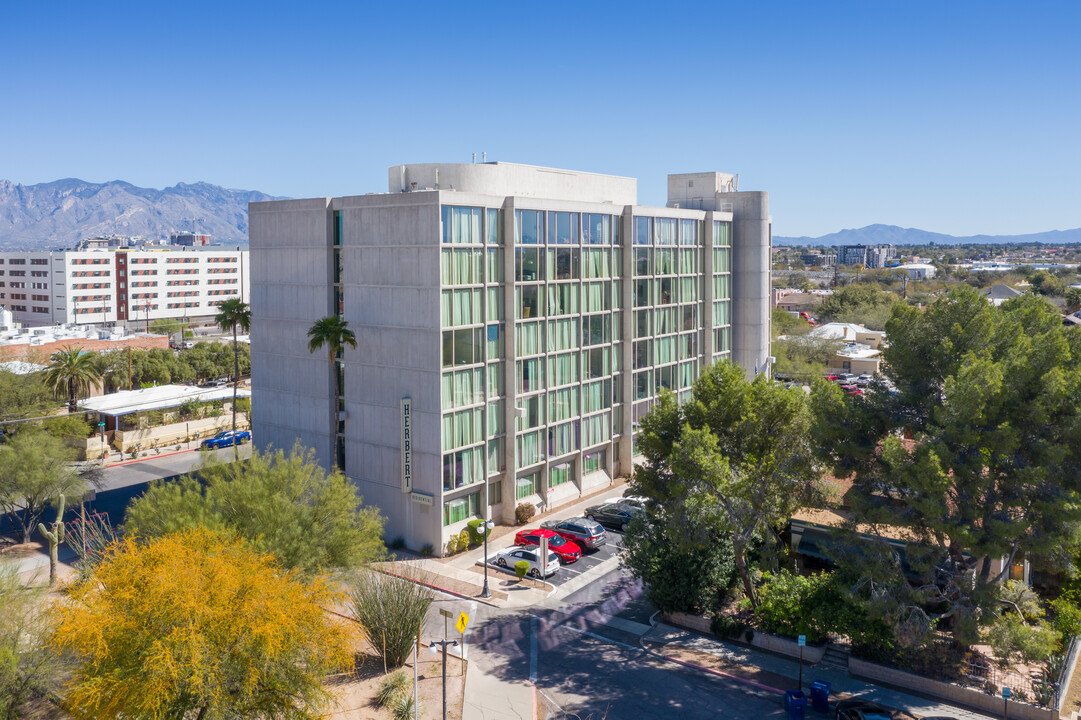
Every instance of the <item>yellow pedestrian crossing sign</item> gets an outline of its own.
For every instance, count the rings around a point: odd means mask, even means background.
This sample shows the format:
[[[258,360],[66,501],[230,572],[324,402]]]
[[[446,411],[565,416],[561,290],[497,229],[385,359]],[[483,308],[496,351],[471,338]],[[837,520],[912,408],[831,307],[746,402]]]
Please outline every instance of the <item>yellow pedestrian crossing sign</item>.
[[[461,612],[459,616],[455,626],[458,631],[463,634],[468,624],[470,618],[465,612]]]

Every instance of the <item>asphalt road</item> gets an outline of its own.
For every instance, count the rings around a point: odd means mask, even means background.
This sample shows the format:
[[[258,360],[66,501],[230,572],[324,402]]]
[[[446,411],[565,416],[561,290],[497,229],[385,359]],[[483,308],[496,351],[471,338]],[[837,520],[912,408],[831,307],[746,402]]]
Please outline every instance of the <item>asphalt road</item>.
[[[675,665],[644,651],[637,643],[653,611],[645,601],[637,581],[617,569],[561,600],[547,602],[528,611],[508,611],[464,600],[440,599],[426,621],[424,639],[443,637],[444,621],[437,609],[448,609],[454,617],[463,610],[470,614],[469,659],[487,673],[515,683],[532,679],[539,691],[544,709],[541,719],[646,720],[703,720],[721,718],[783,718],[784,712],[776,697],[737,683]],[[451,619],[449,636],[457,637]]]

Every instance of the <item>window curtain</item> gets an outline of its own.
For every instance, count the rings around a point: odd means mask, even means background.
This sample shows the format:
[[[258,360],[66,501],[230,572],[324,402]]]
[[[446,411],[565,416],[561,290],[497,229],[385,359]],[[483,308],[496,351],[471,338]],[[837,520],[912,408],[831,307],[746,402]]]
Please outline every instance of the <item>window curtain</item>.
[[[571,349],[578,346],[576,331],[576,325],[574,321],[570,319],[561,319],[549,322],[549,351],[555,351]]]
[[[541,439],[541,431],[534,431],[519,435],[517,439],[518,449],[518,461],[519,467],[525,467],[544,460],[544,451]]]
[[[565,454],[578,449],[578,421],[572,421],[549,429],[549,454],[553,457]]]
[[[504,376],[503,378],[504,367],[502,362],[489,364],[487,367],[487,388],[489,397],[497,397],[504,395]]]
[[[585,299],[583,312],[594,312],[606,311],[611,309],[609,283],[605,282],[589,282],[584,285],[584,291]]]
[[[519,323],[517,327],[517,355],[522,356],[535,355],[543,352],[541,325],[538,321],[528,323]]]
[[[552,468],[550,473],[549,486],[551,488],[557,487],[567,482],[571,479],[573,463],[563,463]]]
[[[549,392],[549,402],[550,422],[557,422],[569,419],[578,415],[578,390],[576,387]]]
[[[583,444],[587,447],[592,445],[611,441],[611,425],[610,416],[607,412],[602,414],[590,417],[583,420]]]

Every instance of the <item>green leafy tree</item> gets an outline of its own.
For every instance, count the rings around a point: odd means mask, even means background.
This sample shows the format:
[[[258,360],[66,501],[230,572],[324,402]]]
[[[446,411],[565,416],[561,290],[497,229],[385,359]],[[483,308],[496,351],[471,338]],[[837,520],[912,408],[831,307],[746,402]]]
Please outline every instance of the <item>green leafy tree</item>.
[[[19,529],[23,543],[28,543],[48,504],[62,494],[75,498],[82,497],[86,489],[85,481],[71,465],[75,453],[63,441],[41,430],[25,430],[16,434],[0,447],[0,510],[11,515]]]
[[[98,366],[95,353],[83,351],[80,347],[68,346],[52,354],[50,367],[45,373],[45,383],[57,396],[66,398],[70,412],[76,412],[78,408],[78,400],[89,391],[92,386],[101,381],[102,376]]]
[[[222,302],[218,307],[219,311],[215,318],[215,323],[223,330],[227,331],[231,329],[233,336],[233,350],[234,360],[233,383],[232,423],[232,431],[236,433],[237,401],[237,393],[240,376],[239,353],[238,348],[238,328],[249,331],[251,318],[250,309],[247,303],[238,298],[231,298]],[[238,444],[234,442],[234,451],[235,457],[239,458],[239,449]]]
[[[46,694],[54,684],[59,670],[56,657],[47,644],[48,624],[46,615],[49,605],[45,597],[45,587],[25,587],[19,578],[15,566],[0,566],[0,720],[14,720],[31,716],[26,704],[36,696]]]
[[[861,324],[871,329],[881,330],[895,305],[902,301],[892,292],[884,291],[876,283],[861,283],[838,288],[819,306],[818,317],[823,321],[851,322]]]
[[[623,538],[624,553],[620,556],[622,565],[644,584],[647,599],[652,606],[663,612],[713,612],[719,607],[737,578],[729,538],[719,533],[709,542],[689,546],[670,536],[667,524],[659,517],[648,514],[645,520],[633,520]]]
[[[968,286],[959,286],[923,311],[901,305],[886,326],[890,343],[884,353],[885,371],[897,392],[874,388],[860,400],[844,396],[837,387],[821,382],[814,391],[816,445],[839,477],[851,477],[853,484],[846,496],[854,517],[846,528],[851,543],[842,543],[841,562],[859,570],[861,580],[907,642],[918,642],[934,629],[950,629],[960,644],[975,642],[979,626],[988,623],[999,603],[999,588],[1014,558],[1021,556],[1057,567],[1068,567],[1081,515],[1081,334],[1064,329],[1058,315],[1043,300],[1028,294],[995,308]],[[902,555],[893,543],[898,534],[907,541]],[[993,560],[1003,560],[1000,570],[991,571]],[[857,522],[864,539],[856,540]]]
[[[798,507],[816,498],[817,471],[808,438],[811,416],[804,393],[798,389],[786,389],[761,375],[749,383],[742,369],[725,361],[708,368],[695,383],[690,400],[680,406],[673,394],[667,392],[642,420],[638,447],[648,463],[637,468],[632,482],[635,492],[656,502],[671,528],[670,533],[691,548],[710,542],[713,535],[722,531],[731,544],[734,559],[746,596],[757,606],[757,596],[748,563],[748,549],[756,537],[776,547],[777,531]]]
[[[1068,312],[1075,312],[1081,309],[1081,287],[1071,287],[1065,290],[1065,298]]]
[[[250,540],[257,549],[274,554],[285,567],[317,572],[327,568],[347,568],[383,558],[386,550],[382,540],[383,520],[376,508],[363,507],[354,487],[339,471],[328,473],[315,462],[314,451],[295,446],[288,456],[281,449],[262,453],[255,451],[247,461],[226,463],[208,456],[196,477],[186,476],[175,482],[157,482],[128,508],[124,525],[125,533],[142,537],[157,537],[186,528],[201,526],[213,529],[227,528]]]
[[[43,373],[32,373],[28,375],[19,375],[6,371],[0,371],[0,420],[12,420],[37,417],[55,406],[53,395],[45,384],[43,378]]]
[[[309,344],[309,351],[313,353],[324,348],[328,354],[329,368],[334,378],[335,395],[332,399],[330,417],[330,457],[337,466],[338,398],[342,396],[341,378],[335,363],[347,345],[355,349],[357,345],[355,334],[348,327],[348,322],[338,316],[332,315],[320,319],[308,330]]]

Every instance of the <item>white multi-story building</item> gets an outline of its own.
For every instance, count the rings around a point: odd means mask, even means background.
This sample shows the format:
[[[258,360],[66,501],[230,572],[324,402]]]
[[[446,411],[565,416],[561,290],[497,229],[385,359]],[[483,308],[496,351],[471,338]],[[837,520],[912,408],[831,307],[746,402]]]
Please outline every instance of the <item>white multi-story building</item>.
[[[519,502],[548,510],[571,502],[631,472],[637,423],[664,389],[685,398],[705,365],[727,357],[753,375],[770,369],[770,222],[766,192],[733,192],[734,178],[717,172],[669,176],[668,207],[638,207],[635,179],[503,163],[406,165],[390,168],[389,193],[250,204],[250,246],[254,252],[252,315],[260,333],[252,338],[254,437],[259,446],[291,447],[297,440],[314,449],[325,466],[336,461],[366,500],[388,516],[387,534],[441,552],[445,540],[476,516],[512,523]],[[357,336],[358,348],[345,350],[331,369],[325,352],[309,353],[307,331],[317,319],[336,314],[344,318]]]
[[[247,302],[250,288],[248,251],[210,247],[194,249],[107,249],[48,252],[0,252],[0,304],[15,314],[17,321],[27,326],[62,324],[136,324],[163,318],[186,319],[197,324],[216,314],[219,302],[237,296]]]

